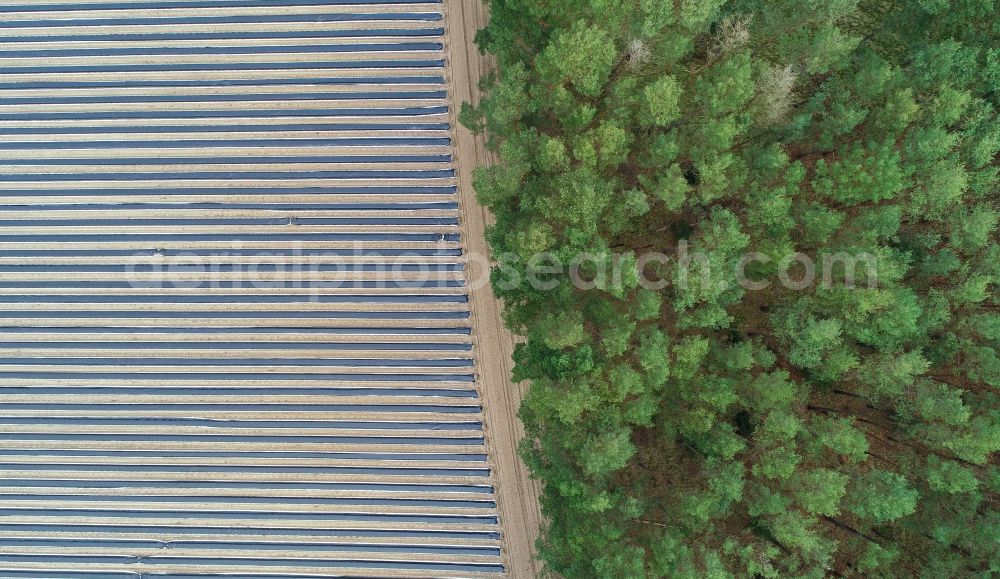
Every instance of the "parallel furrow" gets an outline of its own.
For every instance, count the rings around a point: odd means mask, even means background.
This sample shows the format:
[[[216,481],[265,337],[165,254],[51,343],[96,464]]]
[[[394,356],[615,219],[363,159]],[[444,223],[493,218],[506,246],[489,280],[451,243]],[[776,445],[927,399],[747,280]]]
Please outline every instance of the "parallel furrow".
[[[0,577],[79,579],[252,577],[258,579],[304,579],[308,577],[473,577],[502,575],[500,532],[472,354],[467,286],[461,245],[444,57],[445,33],[440,2],[393,0],[0,0],[0,409]]]

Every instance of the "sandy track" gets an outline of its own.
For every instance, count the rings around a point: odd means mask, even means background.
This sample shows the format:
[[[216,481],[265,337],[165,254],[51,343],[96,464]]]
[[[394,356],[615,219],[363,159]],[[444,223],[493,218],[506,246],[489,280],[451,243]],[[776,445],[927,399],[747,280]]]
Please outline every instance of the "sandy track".
[[[540,489],[517,454],[517,445],[525,433],[516,413],[528,384],[512,384],[511,377],[514,337],[504,326],[499,303],[488,284],[475,283],[489,275],[488,266],[473,258],[466,267],[469,283],[469,292],[478,381],[483,399],[489,453],[493,460],[494,474],[503,538],[504,559],[511,576],[517,579],[539,577],[541,565],[535,558],[534,546],[541,520],[538,500]],[[445,0],[448,65],[446,69],[450,85],[451,113],[454,130],[455,160],[459,185],[462,236],[469,255],[488,255],[489,249],[484,237],[484,228],[492,222],[492,215],[477,202],[472,185],[472,171],[476,166],[491,163],[491,155],[485,148],[483,138],[475,136],[459,125],[456,117],[463,101],[478,102],[478,81],[492,64],[491,59],[480,54],[473,41],[476,31],[484,26],[488,18],[488,9],[478,0]]]

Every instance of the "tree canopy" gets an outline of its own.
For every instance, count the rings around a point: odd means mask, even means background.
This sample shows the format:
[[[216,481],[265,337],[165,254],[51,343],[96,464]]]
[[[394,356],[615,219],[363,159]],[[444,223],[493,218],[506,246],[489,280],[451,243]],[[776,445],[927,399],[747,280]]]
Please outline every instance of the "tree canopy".
[[[488,237],[495,254],[510,257],[493,277],[510,328],[527,339],[515,351],[515,379],[532,382],[520,413],[527,430],[522,456],[543,485],[543,511],[547,522],[538,548],[547,568],[566,577],[986,577],[1000,572],[1000,356],[998,152],[1000,148],[1000,15],[992,0],[490,0],[492,20],[476,41],[497,57],[498,71],[483,80],[484,99],[460,115],[466,127],[485,132],[500,161],[475,173],[476,194],[497,215]],[[647,265],[669,284],[649,290],[634,276],[585,287],[558,273],[543,290],[526,275],[533,256],[620,255],[629,268],[651,251],[674,255],[681,244],[700,258]],[[810,255],[831,283],[815,282],[793,255]],[[749,289],[732,275],[740,270],[767,289]]]

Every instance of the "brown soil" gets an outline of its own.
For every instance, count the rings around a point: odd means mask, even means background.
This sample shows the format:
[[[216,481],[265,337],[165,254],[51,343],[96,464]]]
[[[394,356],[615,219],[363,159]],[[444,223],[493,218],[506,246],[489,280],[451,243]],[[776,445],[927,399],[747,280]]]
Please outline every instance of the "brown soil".
[[[517,454],[517,445],[525,433],[516,413],[528,384],[511,383],[512,353],[515,338],[504,326],[501,316],[501,306],[488,284],[474,283],[488,275],[488,266],[480,260],[471,260],[466,266],[467,278],[470,282],[470,304],[479,389],[483,398],[487,444],[492,464],[501,524],[504,562],[511,576],[516,579],[530,579],[540,576],[541,565],[535,558],[534,546],[541,520],[538,483],[530,478],[527,468]],[[480,54],[473,41],[476,31],[484,26],[488,18],[488,9],[477,0],[445,0],[448,63],[446,69],[449,76],[454,149],[461,207],[462,235],[468,255],[488,256],[489,249],[484,237],[484,228],[492,222],[492,215],[477,203],[471,180],[473,168],[492,162],[491,155],[486,151],[483,138],[475,136],[459,125],[456,118],[462,102],[478,102],[478,80],[492,65],[490,59]]]

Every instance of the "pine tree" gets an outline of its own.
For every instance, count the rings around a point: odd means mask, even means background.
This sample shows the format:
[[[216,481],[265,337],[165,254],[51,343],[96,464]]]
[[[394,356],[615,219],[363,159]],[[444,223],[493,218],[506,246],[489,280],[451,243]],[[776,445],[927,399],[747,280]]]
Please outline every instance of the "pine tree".
[[[547,522],[538,548],[547,568],[568,577],[817,577],[826,575],[896,577],[986,577],[1000,572],[1000,412],[998,188],[1000,137],[1000,16],[991,1],[799,0],[682,0],[678,2],[584,0],[491,0],[492,22],[477,36],[481,47],[498,56],[499,72],[483,80],[487,94],[478,108],[466,107],[460,118],[471,130],[484,131],[500,162],[476,171],[476,193],[498,218],[488,234],[495,255],[515,257],[493,274],[510,329],[526,338],[515,353],[515,379],[532,382],[520,414],[527,429],[522,456],[544,486],[542,505]],[[667,286],[645,290],[631,274],[619,285],[602,278],[603,265],[588,265],[589,288],[576,287],[565,272],[545,276],[545,289],[528,281],[533,256],[545,252],[567,264],[577,256],[619,254],[627,267],[648,251],[673,254],[682,246],[688,257],[648,266]],[[787,257],[797,252],[814,257],[816,279]],[[741,266],[750,280],[771,282],[765,290],[742,287],[733,274]]]

